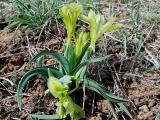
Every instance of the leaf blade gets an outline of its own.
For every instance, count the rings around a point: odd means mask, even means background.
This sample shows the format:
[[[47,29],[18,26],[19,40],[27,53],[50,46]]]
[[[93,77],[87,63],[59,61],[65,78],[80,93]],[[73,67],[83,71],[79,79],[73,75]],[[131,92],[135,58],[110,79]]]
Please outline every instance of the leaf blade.
[[[124,105],[125,104],[119,103],[117,103],[124,112],[132,119],[132,115],[131,114],[128,110]]]
[[[72,72],[73,74],[78,72],[81,68],[90,64],[98,62],[104,60],[108,59],[112,56],[111,55],[107,55],[107,56],[96,58],[90,59],[85,61],[80,64],[74,69],[73,70]]]
[[[87,79],[84,79],[84,81],[85,87],[100,94],[100,95],[104,97],[104,98],[116,103],[127,102],[129,101],[124,99],[123,99],[116,96],[110,92],[103,86],[99,84],[93,80],[89,79],[85,78]]]
[[[23,89],[28,80],[34,76],[38,75],[42,75],[44,77],[48,77],[48,71],[47,73],[48,69],[47,67],[42,67],[44,68],[36,68],[32,70],[25,73],[25,74],[21,79],[18,85],[17,92],[17,98],[18,106],[21,111],[22,107],[22,100],[21,95],[23,91]],[[55,76],[60,76],[58,77],[64,76],[55,68],[51,68],[52,72]]]
[[[59,115],[54,114],[56,115],[38,115],[32,114],[31,117],[39,120],[54,120],[59,119],[61,118],[57,116]]]
[[[41,52],[32,58],[32,60],[28,63],[31,63],[35,61],[43,56],[50,55],[56,58],[68,74],[70,70],[70,69],[68,60],[62,55],[59,53],[53,50],[45,50]]]

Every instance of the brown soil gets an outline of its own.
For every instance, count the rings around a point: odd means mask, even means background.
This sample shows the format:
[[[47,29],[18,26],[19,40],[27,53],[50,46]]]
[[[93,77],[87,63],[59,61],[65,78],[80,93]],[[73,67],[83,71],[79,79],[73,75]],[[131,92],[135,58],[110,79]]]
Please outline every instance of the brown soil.
[[[28,59],[28,53],[24,52],[24,47],[17,51],[12,51],[9,46],[13,46],[13,40],[12,33],[6,32],[1,32],[1,60],[1,75],[4,77],[8,76],[9,79],[13,80],[15,86],[12,86],[5,81],[1,79],[0,90],[0,103],[1,107],[0,109],[0,113],[1,120],[9,120],[18,118],[23,119],[30,118],[29,114],[33,113],[37,113],[38,111],[43,112],[46,114],[52,114],[56,111],[53,108],[55,101],[50,95],[49,99],[44,98],[44,92],[46,89],[46,85],[42,79],[36,79],[34,83],[32,82],[28,84],[25,90],[25,93],[23,97],[23,108],[21,112],[18,109],[15,95],[16,91],[16,87],[19,80],[24,72],[25,71],[17,71]],[[128,105],[127,105],[134,117],[133,120],[156,120],[156,112],[160,107],[160,85],[158,80],[151,80],[148,78],[152,77],[156,78],[160,76],[160,71],[156,71],[145,74],[145,78],[147,79],[136,77],[130,74],[124,74],[123,77],[124,81],[122,81],[123,87],[126,95],[130,101]],[[114,120],[114,119],[110,110],[110,105],[107,100],[104,100],[99,96],[89,93],[86,101],[87,117],[88,120],[102,120],[109,119]],[[45,45],[41,48],[46,48],[44,47],[55,49],[61,51],[61,44],[53,38],[51,38],[47,44],[42,41],[40,41]],[[102,79],[106,81],[108,79],[105,77],[107,73],[104,72],[102,75]],[[104,83],[107,84],[112,87],[112,82],[109,81]],[[119,111],[115,111],[118,115],[121,119]],[[21,40],[17,43],[20,45]],[[94,68],[93,71],[93,78],[94,76]],[[95,102],[93,105],[93,98]],[[130,119],[126,117],[127,120]]]
[[[1,32],[0,35],[1,41],[1,45],[2,43],[6,44],[6,43],[11,41],[13,37],[13,34],[9,32],[4,31],[6,32]],[[1,51],[1,53],[2,53],[2,52]]]

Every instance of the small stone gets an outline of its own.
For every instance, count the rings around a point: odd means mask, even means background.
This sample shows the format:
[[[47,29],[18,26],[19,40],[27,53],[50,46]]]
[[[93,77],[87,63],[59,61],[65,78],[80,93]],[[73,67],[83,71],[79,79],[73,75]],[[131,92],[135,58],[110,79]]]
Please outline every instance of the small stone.
[[[137,115],[138,120],[151,120],[153,117],[153,112],[149,111],[149,112],[144,113],[140,112],[142,113],[139,112],[138,117]]]
[[[137,107],[139,104],[139,98],[135,99],[134,98],[134,102]]]
[[[109,108],[109,102],[106,100],[102,100],[98,102],[97,101],[97,105],[98,109],[105,113],[108,112]]]
[[[98,113],[97,116],[92,116],[94,117],[89,118],[89,120],[102,120],[102,116],[101,118],[102,114],[100,113]]]
[[[137,116],[138,120],[142,120],[144,118],[140,115]]]
[[[147,119],[150,120],[153,116],[153,112],[149,111],[150,112],[147,112],[144,116],[145,119],[149,118]]]
[[[152,107],[151,106],[151,111],[155,112],[156,111],[160,109],[160,106],[158,104],[156,105]]]
[[[142,110],[144,112],[148,112],[149,110],[147,106],[148,105],[144,105],[140,107],[139,106],[139,110]]]
[[[153,107],[156,103],[156,101],[154,100],[150,100],[148,106],[149,108]]]

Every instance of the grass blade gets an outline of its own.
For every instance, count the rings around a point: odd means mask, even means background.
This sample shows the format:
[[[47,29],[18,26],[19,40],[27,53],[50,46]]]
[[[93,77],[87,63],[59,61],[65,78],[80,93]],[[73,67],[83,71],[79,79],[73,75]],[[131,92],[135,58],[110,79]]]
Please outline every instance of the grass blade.
[[[31,117],[39,120],[53,120],[60,119],[56,114],[54,115],[31,115]]]

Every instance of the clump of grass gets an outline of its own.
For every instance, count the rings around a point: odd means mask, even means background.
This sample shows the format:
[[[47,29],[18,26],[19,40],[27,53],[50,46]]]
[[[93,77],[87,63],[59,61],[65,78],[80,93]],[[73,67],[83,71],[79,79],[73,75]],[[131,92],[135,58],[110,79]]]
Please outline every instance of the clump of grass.
[[[67,3],[72,2],[77,0],[66,0],[65,2],[62,0],[27,0],[15,0],[13,8],[15,9],[15,13],[11,16],[8,18],[9,24],[10,25],[6,28],[13,28],[22,25],[26,27],[24,28],[35,28],[40,27],[48,20],[52,20],[52,23],[55,19],[59,18],[58,9],[65,3]],[[84,7],[87,11],[87,8],[91,7],[92,0],[87,0],[83,1],[81,0],[76,1],[84,5]]]
[[[11,6],[9,2],[10,1],[6,1],[4,2],[0,2],[0,19],[3,15],[4,17],[4,14],[8,13],[6,12]]]
[[[16,0],[14,4],[15,13],[10,17],[9,18],[10,23],[8,27],[9,28],[13,28],[19,25],[24,25],[28,28],[34,28],[39,27],[45,23],[48,19],[52,19],[57,16],[59,7],[60,7],[61,2],[58,0],[26,0]]]
[[[153,23],[151,24],[156,23],[154,24],[158,23],[156,24],[160,23],[160,5],[159,4],[155,4],[153,3],[151,4],[146,4],[141,10],[141,14],[143,18],[143,21],[150,24]]]

